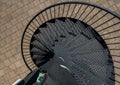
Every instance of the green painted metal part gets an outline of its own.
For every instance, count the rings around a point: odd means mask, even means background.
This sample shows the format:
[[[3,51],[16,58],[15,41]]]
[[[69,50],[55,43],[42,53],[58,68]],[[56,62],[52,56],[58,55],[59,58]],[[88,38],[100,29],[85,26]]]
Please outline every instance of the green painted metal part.
[[[36,81],[38,83],[42,82],[40,81],[42,77],[43,78],[45,75],[45,73],[39,73],[38,77]]]

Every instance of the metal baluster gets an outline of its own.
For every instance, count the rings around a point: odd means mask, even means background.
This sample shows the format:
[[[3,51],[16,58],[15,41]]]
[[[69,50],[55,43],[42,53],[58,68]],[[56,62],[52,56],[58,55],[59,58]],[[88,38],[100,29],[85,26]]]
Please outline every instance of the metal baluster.
[[[120,31],[120,29],[110,32],[103,34],[100,35],[103,36],[109,34]]]
[[[43,14],[44,13],[41,14],[44,20],[46,20]]]
[[[47,22],[49,19],[48,14],[46,10],[45,13],[47,18]]]
[[[91,14],[95,8],[94,6],[92,9],[82,20],[83,22],[89,15],[90,14]]]
[[[28,47],[31,45],[27,44],[29,45],[22,45]]]
[[[115,23],[111,25],[100,30],[98,30],[98,32],[102,31],[106,29],[116,25],[120,23],[120,22],[116,22],[118,23]]]
[[[87,5],[84,10],[81,14],[78,19],[80,19],[83,14],[84,14],[88,7],[88,5]]]
[[[30,33],[26,31],[26,33],[31,34],[29,35],[34,35]]]
[[[42,24],[43,22],[41,19],[39,15],[38,16],[38,17],[41,22]]]
[[[109,20],[107,20],[99,25],[93,28],[96,29],[101,26],[110,21],[114,19],[116,17],[114,17],[110,18]]]
[[[113,66],[113,68],[120,69],[120,67]]]
[[[30,43],[24,41],[23,43],[30,44]]]
[[[116,79],[109,78],[110,80],[115,81],[119,83],[120,83],[120,81],[114,80]]]
[[[52,18],[51,8],[50,7],[49,12],[50,10],[51,20]]]
[[[115,75],[120,76],[120,74],[111,72],[114,76]]]
[[[56,15],[55,6],[54,8],[54,18],[56,18],[55,13]]]
[[[105,13],[105,14],[101,16],[101,17],[90,24],[91,25],[95,24],[97,22],[108,14],[109,13]]]
[[[26,34],[25,36],[31,38],[30,36]]]
[[[66,18],[70,9],[71,4],[69,4],[68,9],[66,14]]]
[[[118,43],[107,43],[107,45],[118,44],[120,44],[120,42],[116,42]]]
[[[36,17],[35,19],[40,26],[40,24],[39,22]]]
[[[85,22],[87,23],[91,20],[103,10],[100,9],[97,13],[96,12],[94,16],[93,16],[88,20]]]
[[[111,50],[120,50],[120,49],[108,49]]]
[[[60,14],[60,6],[62,5],[59,5],[58,16],[59,18],[60,16],[59,17]]]
[[[75,19],[81,9],[83,5],[81,3],[81,5],[74,17]]]
[[[34,23],[34,21],[31,22],[35,25],[33,26],[31,25],[33,24],[30,24],[35,30],[37,30],[35,29],[39,27]],[[33,27],[35,26],[36,28]]]
[[[25,40],[30,41],[32,39],[28,39],[24,37]]]
[[[110,55],[116,57],[120,57],[120,55]]]
[[[120,36],[115,36],[117,37],[105,38],[104,39],[104,40],[115,39],[116,38],[120,38]]]
[[[71,15],[70,16],[71,18],[74,12],[75,7],[76,9],[77,4],[74,5]]]
[[[63,6],[62,16],[63,18],[65,7],[65,3]]]
[[[33,33],[35,32],[29,28],[28,30],[29,30]],[[31,25],[30,26],[33,28]]]

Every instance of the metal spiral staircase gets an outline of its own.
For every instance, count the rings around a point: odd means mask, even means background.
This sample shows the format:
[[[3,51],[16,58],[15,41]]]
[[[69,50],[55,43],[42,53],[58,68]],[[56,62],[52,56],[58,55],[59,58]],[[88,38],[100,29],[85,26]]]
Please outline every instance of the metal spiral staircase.
[[[50,74],[53,80],[57,81],[57,84],[51,84],[53,83],[47,85],[103,85],[119,85],[120,83],[120,63],[119,59],[120,55],[120,16],[114,13],[109,10],[96,5],[84,2],[61,2],[63,3],[58,3],[50,6],[44,9],[34,16],[28,24],[23,34],[21,45],[22,55],[25,63],[31,72],[39,68],[42,70],[44,70],[49,74]],[[61,68],[64,68],[73,75],[71,76],[73,77],[67,77],[62,74],[68,75],[66,73],[62,72]],[[71,83],[65,82],[71,78],[71,81],[75,79],[75,82],[69,82]],[[65,80],[59,80],[63,78],[67,79]],[[59,78],[55,77],[59,75]]]

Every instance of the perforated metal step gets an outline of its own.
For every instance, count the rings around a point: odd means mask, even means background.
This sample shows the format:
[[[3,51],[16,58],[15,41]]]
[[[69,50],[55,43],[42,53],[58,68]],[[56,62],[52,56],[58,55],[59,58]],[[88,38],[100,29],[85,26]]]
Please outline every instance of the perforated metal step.
[[[111,76],[111,72],[113,71],[111,64],[107,61],[110,59],[108,55],[109,55],[109,51],[108,53],[107,51],[97,39],[91,27],[82,22],[78,20],[67,18],[58,18],[60,19],[55,19],[47,22],[38,29],[33,36],[33,38],[31,41],[31,46],[30,48],[31,56],[34,62],[38,67],[47,71],[49,75],[49,76],[52,80],[50,81],[54,81],[55,84],[55,81],[57,85],[82,85],[108,85],[112,82],[109,82],[109,77]],[[69,77],[62,81],[60,80],[63,78],[64,78],[63,74]],[[73,76],[72,77],[67,74],[67,72],[71,72],[69,73]],[[71,83],[67,81],[71,79],[71,82]],[[59,67],[62,65],[63,65],[63,67]],[[73,79],[74,81],[73,83],[72,81]],[[59,79],[58,77],[59,75]]]

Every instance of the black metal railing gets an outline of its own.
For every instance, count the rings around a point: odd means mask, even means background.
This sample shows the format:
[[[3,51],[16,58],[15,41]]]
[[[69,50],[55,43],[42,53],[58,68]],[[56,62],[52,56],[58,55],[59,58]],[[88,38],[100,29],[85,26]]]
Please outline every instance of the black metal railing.
[[[114,65],[115,74],[114,72],[113,75],[117,76],[116,79],[109,78],[114,81],[120,84],[120,80],[117,79],[119,75],[119,79],[120,77],[120,63],[119,59],[120,55],[120,17],[119,15],[114,13],[108,9],[101,7],[97,5],[92,4],[84,2],[61,2],[63,3],[58,3],[50,6],[46,8],[41,11],[36,15],[32,18],[26,27],[22,37],[21,48],[23,58],[26,65],[31,71],[37,68],[37,67],[33,62],[31,58],[30,51],[30,42],[33,35],[36,30],[44,23],[49,20],[62,17],[68,17],[76,19],[78,19],[83,22],[91,26],[101,36],[107,45],[108,48],[112,57],[112,61]],[[41,43],[44,45],[44,42]]]

